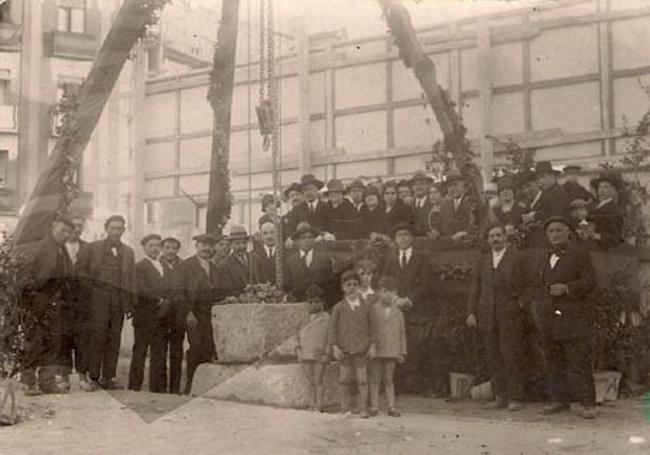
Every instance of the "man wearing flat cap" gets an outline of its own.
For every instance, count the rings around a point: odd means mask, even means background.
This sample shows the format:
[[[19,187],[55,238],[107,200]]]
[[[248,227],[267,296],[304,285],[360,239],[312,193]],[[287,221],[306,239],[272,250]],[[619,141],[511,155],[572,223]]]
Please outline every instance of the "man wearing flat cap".
[[[189,345],[187,356],[187,376],[185,393],[190,395],[193,376],[195,371],[199,364],[212,361],[216,355],[211,322],[211,307],[224,298],[224,285],[220,279],[218,268],[211,260],[215,253],[215,244],[219,241],[219,237],[211,234],[201,234],[194,237],[196,254],[182,262],[178,268],[176,278],[178,282],[176,287],[185,305],[183,313],[185,321]]]
[[[311,174],[302,175],[300,184],[303,194],[304,200],[293,208],[287,215],[286,220],[287,220],[285,234],[290,237],[295,233],[298,225],[303,222],[307,222],[314,228],[320,231],[324,231],[326,226],[326,208],[324,203],[319,200],[319,191],[324,185],[324,183]]]
[[[66,321],[63,315],[63,306],[68,302],[70,289],[67,281],[72,275],[72,264],[64,246],[74,227],[71,221],[63,216],[56,216],[47,235],[37,246],[33,261],[30,267],[31,276],[33,280],[26,292],[29,302],[27,318],[25,344],[26,357],[25,368],[21,373],[21,381],[27,386],[26,395],[35,395],[42,393],[67,393],[68,391],[58,385],[55,376],[63,369],[71,368],[70,352],[64,341],[64,333],[73,328],[64,326]]]
[[[231,254],[219,264],[219,269],[226,296],[237,296],[242,293],[247,285],[252,284],[257,284],[263,282],[264,276],[264,265],[262,260],[257,254],[247,251],[248,245],[250,238],[244,226],[235,225],[231,227],[229,238],[231,245]]]
[[[304,301],[306,290],[312,285],[317,285],[325,291],[327,304],[332,306],[336,301],[336,291],[338,284],[333,275],[333,264],[328,254],[314,249],[315,239],[321,234],[307,223],[301,223],[293,235],[292,239],[298,247],[298,251],[287,258],[284,264],[284,287],[286,291],[291,293],[299,301]]]
[[[358,228],[358,214],[351,202],[344,198],[345,189],[343,183],[337,179],[331,179],[327,184],[327,190],[324,192],[328,199],[326,206],[326,217],[325,230],[333,235],[336,240],[349,240],[355,238]]]
[[[526,238],[526,245],[530,248],[543,248],[547,246],[547,241],[542,224],[544,221],[552,216],[559,216],[567,219],[569,215],[569,201],[566,194],[557,181],[558,172],[553,168],[550,162],[546,161],[539,161],[535,167],[535,173],[539,187],[538,191],[531,202],[527,212],[522,217],[523,223],[527,226],[528,232]]]
[[[544,408],[543,413],[550,414],[568,410],[572,401],[580,401],[583,406],[582,417],[591,419],[595,417],[595,396],[592,367],[593,357],[592,353],[593,314],[589,299],[596,286],[596,277],[588,251],[577,244],[569,242],[570,228],[567,218],[554,216],[547,219],[541,226],[551,247],[528,251],[513,269],[513,284],[518,292],[520,306],[530,311],[535,325],[541,336],[548,368],[550,392],[552,403]]]

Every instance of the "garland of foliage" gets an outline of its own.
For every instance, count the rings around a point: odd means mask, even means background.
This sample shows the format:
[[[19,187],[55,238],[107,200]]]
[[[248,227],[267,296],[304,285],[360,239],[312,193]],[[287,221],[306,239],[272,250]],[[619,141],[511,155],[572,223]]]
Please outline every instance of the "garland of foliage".
[[[228,297],[222,301],[223,304],[266,304],[289,303],[295,302],[291,295],[287,294],[272,284],[268,283],[262,283],[260,284],[250,284],[246,285],[244,292],[237,296]]]

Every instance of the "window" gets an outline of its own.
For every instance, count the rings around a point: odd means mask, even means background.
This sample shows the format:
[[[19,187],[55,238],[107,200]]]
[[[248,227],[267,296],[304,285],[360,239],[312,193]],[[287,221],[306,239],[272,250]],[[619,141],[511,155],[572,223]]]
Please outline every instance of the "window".
[[[7,173],[9,157],[9,153],[8,150],[0,150],[0,188],[6,187],[7,181]]]
[[[86,9],[85,0],[59,0],[58,15],[58,31],[77,33],[84,33],[85,31]]]
[[[158,204],[151,202],[147,202],[145,205],[145,224],[155,224],[159,222],[159,208]]]

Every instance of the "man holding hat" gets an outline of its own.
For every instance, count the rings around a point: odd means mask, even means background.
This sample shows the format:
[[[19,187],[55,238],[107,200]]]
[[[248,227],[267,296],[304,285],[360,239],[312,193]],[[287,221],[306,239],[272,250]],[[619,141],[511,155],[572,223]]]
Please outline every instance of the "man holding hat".
[[[567,196],[569,202],[579,199],[589,202],[594,199],[592,194],[578,182],[578,175],[581,170],[581,166],[572,164],[573,165],[567,165],[563,168],[563,172],[567,180],[561,185]]]
[[[428,216],[432,208],[432,205],[428,197],[429,188],[434,180],[423,171],[419,170],[414,173],[410,181],[411,187],[413,191],[414,198],[413,205],[416,215],[416,227],[418,230],[418,234],[423,234],[428,231]]]
[[[529,226],[529,230],[526,243],[529,248],[544,248],[547,244],[547,240],[542,226],[541,225],[544,221],[552,216],[568,217],[569,209],[569,202],[565,192],[558,184],[557,179],[559,172],[554,169],[549,161],[539,161],[535,167],[535,173],[539,187],[540,188],[530,204],[529,211],[522,216],[523,223]]]
[[[324,186],[323,182],[319,180],[312,174],[307,174],[302,176],[300,184],[303,192],[304,200],[293,208],[287,215],[286,234],[291,237],[300,223],[305,222],[309,223],[312,227],[320,231],[325,229],[326,223],[326,206],[318,199],[318,192]]]
[[[555,216],[547,219],[542,227],[551,248],[530,251],[513,269],[513,283],[518,290],[520,306],[530,310],[536,326],[540,332],[549,369],[552,403],[544,408],[543,413],[550,414],[568,410],[572,401],[579,400],[583,406],[583,418],[595,418],[595,396],[592,367],[593,313],[588,299],[596,287],[596,277],[588,251],[569,241],[570,231],[569,223],[565,218]]]
[[[613,247],[621,244],[624,240],[624,221],[625,211],[618,203],[617,199],[618,193],[621,189],[622,183],[620,176],[612,172],[604,172],[590,182],[598,198],[586,220],[594,224],[595,228],[591,238],[599,243],[602,247]]]
[[[287,258],[284,264],[284,287],[286,291],[291,293],[299,301],[304,301],[306,289],[315,284],[325,290],[327,303],[331,305],[336,301],[334,289],[338,288],[338,284],[333,274],[333,264],[328,254],[314,249],[315,238],[319,236],[319,232],[307,223],[301,223],[291,238],[298,245],[298,251]]]
[[[219,269],[226,296],[237,296],[242,293],[247,285],[252,284],[257,284],[263,282],[264,274],[264,266],[261,258],[256,254],[247,251],[250,238],[244,226],[235,225],[231,227],[229,239],[231,244],[231,254],[219,264]]]
[[[334,236],[335,240],[347,240],[355,238],[358,228],[358,214],[351,202],[344,198],[345,189],[343,183],[337,179],[332,179],[328,182],[325,194],[329,200],[326,205],[325,224],[325,230]]]
[[[211,234],[201,234],[194,237],[196,254],[182,262],[178,268],[177,275],[177,288],[181,297],[181,301],[185,302],[184,314],[189,345],[187,356],[187,376],[185,394],[191,393],[191,386],[194,373],[199,364],[212,361],[216,354],[211,323],[211,306],[225,297],[224,285],[220,279],[218,269],[211,260],[215,253],[215,244],[219,241],[219,237]]]
[[[21,382],[27,386],[26,395],[37,395],[41,393],[67,393],[68,389],[57,384],[56,377],[62,370],[69,374],[72,364],[71,351],[64,341],[64,334],[73,329],[66,324],[62,307],[68,303],[70,289],[67,281],[72,275],[72,264],[65,249],[65,242],[72,234],[75,225],[65,216],[56,216],[46,237],[38,243],[30,270],[33,281],[26,291],[29,301],[26,328],[25,346],[26,354],[25,368],[21,373]],[[38,387],[37,384],[37,368],[38,370]]]

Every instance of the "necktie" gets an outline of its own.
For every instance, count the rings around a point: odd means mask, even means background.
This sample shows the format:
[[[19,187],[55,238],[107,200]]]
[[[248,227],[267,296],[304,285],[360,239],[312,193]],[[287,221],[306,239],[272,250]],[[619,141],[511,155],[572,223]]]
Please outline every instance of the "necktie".
[[[460,199],[454,199],[454,210],[457,211],[460,204]]]
[[[311,203],[310,204],[310,212],[313,213],[315,212],[315,203],[313,202]]]
[[[401,257],[401,265],[402,269],[406,268],[407,264],[407,261],[406,252],[402,252]]]
[[[269,249],[269,257],[272,258],[274,257],[274,249],[275,248],[271,247]]]

